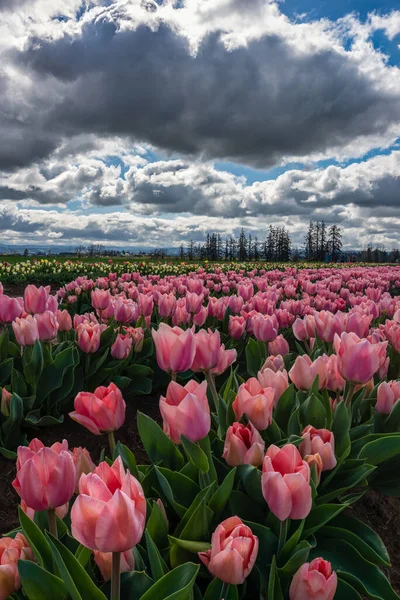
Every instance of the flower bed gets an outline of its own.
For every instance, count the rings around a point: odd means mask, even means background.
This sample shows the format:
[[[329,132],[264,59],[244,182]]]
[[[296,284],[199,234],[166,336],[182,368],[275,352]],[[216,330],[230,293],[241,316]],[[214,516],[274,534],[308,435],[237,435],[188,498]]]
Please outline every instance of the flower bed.
[[[18,455],[14,488],[21,498],[20,527],[0,542],[1,564],[0,599],[17,590],[18,598],[65,598],[184,598],[266,598],[298,600],[305,598],[399,598],[385,575],[391,560],[378,534],[348,513],[369,487],[386,496],[399,496],[400,418],[399,402],[400,304],[394,294],[400,282],[400,267],[245,271],[215,269],[212,273],[200,267],[196,272],[174,275],[115,273],[93,280],[81,276],[51,296],[49,289],[27,286],[23,300],[0,295],[0,320],[4,325],[0,340],[1,452],[11,460]],[[90,441],[85,449],[68,447],[66,440],[47,447],[30,435],[71,417],[103,442],[104,449],[95,464]],[[152,393],[158,396],[162,427],[144,412],[138,412],[137,425],[145,455],[136,460],[129,443],[121,444],[118,433],[136,397]]]

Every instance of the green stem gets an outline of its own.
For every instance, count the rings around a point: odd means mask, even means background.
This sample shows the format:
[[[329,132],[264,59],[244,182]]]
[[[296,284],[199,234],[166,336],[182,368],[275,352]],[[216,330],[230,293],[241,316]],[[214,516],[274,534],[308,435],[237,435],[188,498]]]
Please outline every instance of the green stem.
[[[214,376],[208,371],[206,371],[205,374],[206,379],[212,395],[217,413],[218,413],[219,405],[219,398],[218,393],[216,388]]]
[[[171,381],[176,382],[177,380],[177,374],[174,372],[172,372],[171,375]]]
[[[120,572],[121,552],[112,552],[112,564],[111,587],[111,600],[120,600]]]
[[[349,389],[345,402],[347,407],[349,407],[351,406],[351,402],[353,397],[356,385],[350,382]]]
[[[114,431],[109,431],[108,434],[108,438],[109,446],[111,454],[111,458],[113,458],[116,444],[115,439]]]
[[[57,522],[55,509],[51,508],[48,509],[48,514],[49,530],[52,535],[57,538],[58,538]]]
[[[278,547],[278,553],[277,551],[278,556],[279,556],[286,542],[287,537],[289,520],[287,519],[285,520],[280,522],[280,529]]]
[[[221,589],[220,600],[228,600],[228,595],[230,587],[230,584],[226,583],[223,583],[223,585]]]

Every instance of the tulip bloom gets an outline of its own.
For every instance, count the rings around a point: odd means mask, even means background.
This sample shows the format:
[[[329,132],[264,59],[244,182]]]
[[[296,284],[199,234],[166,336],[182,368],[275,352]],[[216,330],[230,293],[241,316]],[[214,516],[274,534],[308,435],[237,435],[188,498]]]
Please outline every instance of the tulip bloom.
[[[18,560],[28,560],[33,561],[34,557],[33,553],[26,539],[23,534],[18,532],[14,538],[8,537],[0,539],[0,600],[7,600],[12,594],[20,589],[21,585],[18,570]]]
[[[321,356],[314,361],[307,355],[297,356],[295,363],[289,371],[289,376],[291,380],[299,390],[305,390],[307,391],[311,389],[317,374],[318,376],[318,389],[320,390],[326,386],[327,379],[327,375],[325,359]]]
[[[192,293],[187,291],[186,296],[186,308],[187,312],[192,314],[197,314],[200,310],[202,306],[202,304],[204,300],[204,294],[199,295],[194,292]]]
[[[250,422],[260,431],[267,429],[272,422],[272,413],[274,405],[275,391],[270,387],[264,389],[256,378],[251,378],[245,383],[241,384],[236,397],[232,405],[236,418],[239,421],[245,413]]]
[[[95,310],[101,311],[106,310],[109,306],[111,299],[110,290],[96,289],[91,292],[91,299],[92,305]]]
[[[211,329],[206,330],[202,329],[194,336],[196,345],[194,358],[191,367],[192,371],[197,372],[205,372],[216,368],[219,362],[221,349],[220,334],[218,330],[213,332]]]
[[[231,338],[237,340],[242,337],[246,330],[246,321],[245,317],[236,315],[234,316],[230,315],[229,318],[228,332]]]
[[[386,415],[390,414],[398,400],[400,399],[400,381],[390,381],[388,382],[383,382],[379,385],[377,393],[377,402],[375,406],[376,411],[382,414]]]
[[[172,316],[175,310],[176,304],[176,299],[173,293],[163,294],[159,296],[158,303],[158,307],[159,313],[162,318],[167,318]]]
[[[37,439],[33,439],[28,447],[20,446],[17,451],[17,473],[12,485],[23,501],[31,508],[35,510],[45,510],[54,509],[69,502],[74,492],[76,473],[74,462],[68,448],[68,443],[65,439],[62,443],[57,443],[50,447],[46,447]]]
[[[114,308],[114,317],[117,322],[122,323],[130,323],[137,320],[139,313],[138,305],[130,299],[126,299],[121,297],[116,300]]]
[[[297,448],[293,444],[288,444],[281,449],[274,445],[270,445],[264,459],[262,470],[262,493],[271,511],[281,522],[288,518],[295,519],[303,519],[307,517],[312,507],[312,498],[310,482],[310,467],[302,458]]]
[[[196,344],[193,332],[191,329],[184,330],[178,327],[171,327],[164,323],[160,323],[157,331],[152,328],[152,335],[156,350],[156,355],[158,364],[161,369],[170,373],[184,372],[191,367],[196,350]]]
[[[315,454],[305,455],[304,457],[304,461],[307,462],[310,468],[310,472],[311,472],[312,466],[315,465],[316,469],[316,482],[315,480],[316,485],[319,485],[321,477],[321,474],[323,470],[323,464],[321,456],[317,453]]]
[[[284,335],[280,335],[273,341],[268,343],[268,353],[272,355],[287,355],[290,351],[289,345],[287,341],[283,336]]]
[[[25,318],[16,318],[12,325],[13,331],[17,341],[21,346],[29,346],[34,345],[35,341],[39,339],[39,334],[37,322],[30,314]]]
[[[101,337],[101,333],[106,329],[106,325],[101,325],[94,323],[81,323],[76,330],[77,334],[77,342],[80,348],[85,354],[97,352],[100,346]]]
[[[55,314],[56,314],[57,321],[59,326],[59,331],[61,332],[66,331],[70,331],[72,328],[72,319],[70,315],[66,309],[62,310],[57,310]]]
[[[323,463],[323,471],[330,470],[336,466],[337,462],[335,455],[335,445],[334,434],[327,429],[316,429],[311,426],[307,426],[302,433],[303,442],[299,446],[299,452],[304,458],[306,455],[319,454]]]
[[[164,431],[175,443],[179,443],[182,435],[195,443],[205,437],[209,432],[211,424],[210,410],[207,395],[207,382],[204,381],[200,384],[191,379],[184,387],[173,381],[169,385],[167,389],[166,397],[160,396],[160,410],[163,420],[163,425]]]
[[[106,582],[110,580],[112,575],[112,552],[101,552],[97,550],[93,551],[94,556],[94,560],[97,565],[98,566],[104,581]],[[120,574],[131,571],[135,570],[135,561],[133,551],[132,549],[121,553]]]
[[[257,316],[252,317],[252,329],[255,336],[257,340],[265,342],[272,342],[277,338],[278,332],[279,327],[277,319],[275,315],[271,316],[259,313]]]
[[[236,422],[227,429],[224,447],[223,457],[229,465],[233,467],[245,464],[250,464],[257,467],[261,465],[263,460],[265,448],[265,444],[259,433],[250,421],[246,426],[240,423]]]
[[[82,474],[87,474],[94,471],[96,467],[91,458],[89,451],[85,448],[79,447],[75,447],[71,452],[75,467],[76,471],[75,489],[75,493],[78,494],[79,492],[79,481]]]
[[[16,298],[11,298],[6,295],[0,294],[0,323],[10,323],[22,315],[23,310],[21,305]]]
[[[223,374],[229,367],[232,364],[236,361],[237,357],[237,351],[234,349],[225,349],[225,345],[223,343],[220,349],[220,355],[218,363],[215,368],[211,369],[211,373],[217,376]]]
[[[327,379],[326,388],[331,391],[336,392],[343,392],[345,385],[345,381],[341,375],[338,368],[338,357],[334,354],[333,354],[326,358],[326,370],[328,378]]]
[[[146,517],[146,501],[142,487],[136,478],[131,475],[129,471],[125,471],[121,458],[119,456],[111,467],[105,462],[100,463],[92,473],[82,475],[79,482],[79,494],[71,510],[71,529],[73,537],[89,549],[105,552],[124,552],[130,550],[140,542],[144,530]]]
[[[114,343],[111,348],[111,357],[121,360],[127,358],[131,352],[133,341],[132,337],[128,334],[124,335],[118,334]]]
[[[380,359],[377,344],[372,344],[366,339],[361,339],[354,333],[347,333],[343,332],[340,337],[336,334],[334,340],[334,346],[336,354],[338,357],[338,369],[343,378],[350,383],[355,384],[365,384],[371,379],[378,369],[380,365]]]
[[[257,378],[260,384],[264,388],[272,388],[274,391],[274,406],[276,406],[280,397],[283,393],[289,386],[288,377],[287,371],[285,369],[276,371],[276,372],[270,368],[265,368],[265,364],[264,364],[261,371],[258,372]]]
[[[24,298],[25,312],[32,314],[40,314],[45,312],[47,308],[47,303],[49,296],[50,290],[50,286],[43,287],[43,286],[38,288],[34,285],[28,285],[25,289],[24,294]]]
[[[133,348],[135,353],[139,353],[142,351],[144,342],[144,330],[140,327],[136,328],[130,327],[126,328],[125,327],[125,331],[132,339]]]
[[[289,600],[333,600],[337,589],[337,577],[336,572],[332,571],[332,567],[330,563],[321,558],[316,558],[310,563],[303,564],[296,573],[292,581],[289,591]]]
[[[43,313],[34,315],[34,319],[36,320],[39,334],[39,339],[44,342],[48,342],[54,340],[57,336],[59,325],[55,314],[47,310]]]
[[[117,430],[123,425],[125,418],[126,404],[118,387],[112,382],[108,387],[102,386],[98,387],[93,393],[87,392],[82,392],[78,393],[75,399],[74,404],[75,411],[68,414],[71,418],[85,427],[95,435],[99,435],[106,432],[111,432]]]
[[[206,552],[200,552],[199,557],[213,576],[228,584],[237,585],[243,584],[246,578],[250,573],[255,563],[258,554],[259,542],[257,536],[254,535],[249,527],[243,524],[239,517],[234,516],[225,520],[217,527],[212,536],[211,542],[212,548]]]

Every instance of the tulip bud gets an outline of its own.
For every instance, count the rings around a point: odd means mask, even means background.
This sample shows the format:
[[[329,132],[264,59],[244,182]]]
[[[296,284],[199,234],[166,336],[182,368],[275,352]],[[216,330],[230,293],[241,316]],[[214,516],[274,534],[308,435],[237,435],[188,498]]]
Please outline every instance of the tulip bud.
[[[293,578],[289,591],[289,596],[290,600],[333,600],[337,589],[337,575],[332,569],[331,563],[320,558],[316,558],[310,563],[306,563],[302,565]]]
[[[8,417],[10,414],[10,407],[12,395],[5,387],[3,387],[1,397],[1,412],[4,416]]]
[[[229,465],[233,467],[245,464],[250,464],[257,467],[261,465],[264,456],[265,444],[259,433],[250,421],[247,426],[240,423],[236,422],[227,429],[224,447],[223,457]]]
[[[210,410],[207,395],[207,384],[205,380],[200,384],[191,379],[184,387],[173,381],[169,385],[167,389],[166,397],[160,396],[160,410],[163,420],[164,432],[176,443],[180,443],[182,435],[195,443],[205,437],[209,432],[211,424]]]

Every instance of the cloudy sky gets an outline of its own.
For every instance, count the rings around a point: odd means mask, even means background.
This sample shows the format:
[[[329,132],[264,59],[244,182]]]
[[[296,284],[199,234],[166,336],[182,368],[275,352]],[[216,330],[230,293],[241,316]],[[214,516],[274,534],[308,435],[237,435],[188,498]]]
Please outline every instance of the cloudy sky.
[[[396,0],[0,0],[0,228],[2,243],[68,245],[96,242],[111,246],[173,246],[193,239],[201,242],[209,229],[225,234],[237,233],[241,226],[262,239],[269,225],[285,224],[292,233],[295,244],[301,245],[309,218],[343,225],[347,248],[364,247],[370,242],[392,247],[400,245],[400,13]]]

